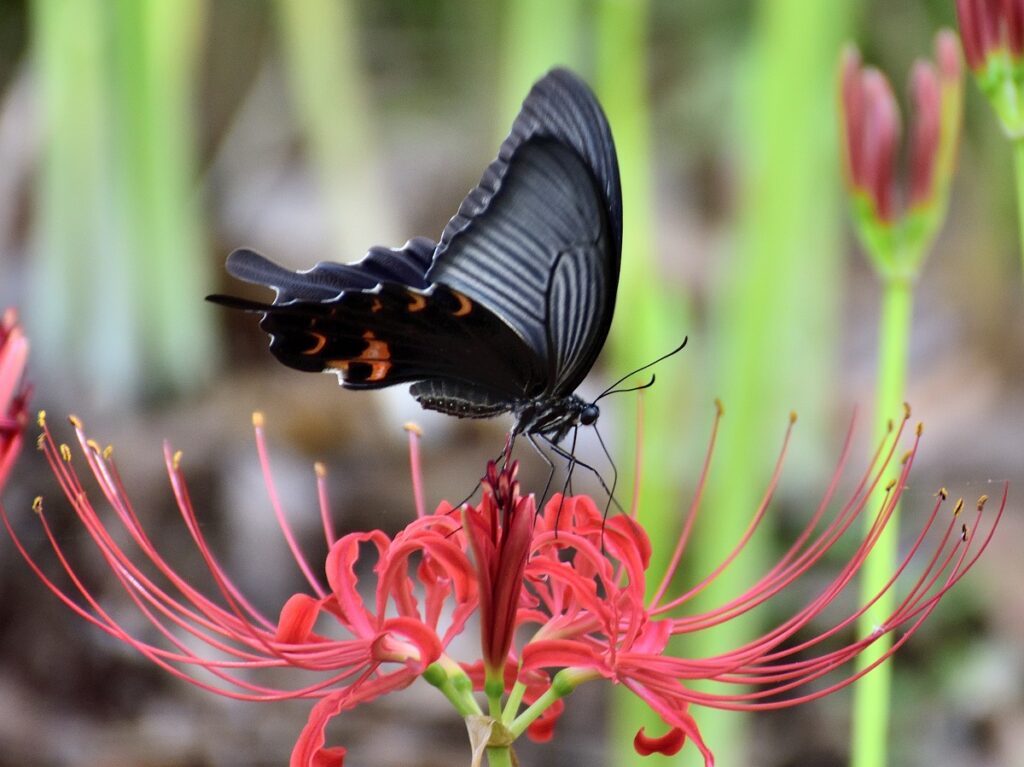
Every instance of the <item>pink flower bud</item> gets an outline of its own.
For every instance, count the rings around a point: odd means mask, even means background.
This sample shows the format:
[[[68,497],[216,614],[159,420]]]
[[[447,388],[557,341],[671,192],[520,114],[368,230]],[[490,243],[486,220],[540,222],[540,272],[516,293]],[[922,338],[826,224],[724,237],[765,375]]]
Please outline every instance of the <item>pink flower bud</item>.
[[[900,131],[900,118],[894,95],[884,76],[874,68],[862,68],[859,55],[855,49],[847,48],[842,57],[842,100],[845,135],[848,181],[856,192],[866,195],[872,202],[877,216],[886,221],[891,220],[894,212],[893,195],[894,162]]]
[[[933,196],[936,166],[940,150],[941,134],[941,92],[938,75],[934,67],[926,61],[920,60],[913,65],[910,86],[911,97],[914,107],[914,122],[911,136],[910,157],[910,187],[909,202],[911,206],[925,202]]]
[[[1024,51],[1024,0],[957,0],[957,12],[965,56],[972,70],[979,71],[984,67],[988,56],[1004,49],[1014,58],[1020,58]]]

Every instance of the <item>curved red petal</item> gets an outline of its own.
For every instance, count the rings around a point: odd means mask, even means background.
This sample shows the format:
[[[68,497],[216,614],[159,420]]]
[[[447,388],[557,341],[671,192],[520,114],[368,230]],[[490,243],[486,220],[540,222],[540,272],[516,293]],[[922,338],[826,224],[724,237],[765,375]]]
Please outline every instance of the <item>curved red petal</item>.
[[[443,650],[440,639],[432,628],[413,618],[403,616],[387,620],[384,624],[382,633],[373,641],[373,655],[376,660],[404,662],[410,670],[420,673],[430,664],[437,660]],[[416,655],[406,652],[401,652],[396,639],[396,635],[408,640],[416,649]]]
[[[275,641],[291,644],[297,644],[307,641],[321,609],[321,601],[302,593],[294,595],[287,600],[281,611],[275,636]]]
[[[532,669],[558,667],[571,667],[592,668],[607,676],[607,668],[601,656],[590,646],[582,642],[564,639],[542,640],[529,643],[523,649],[521,664],[524,669]]]
[[[314,757],[312,767],[343,767],[344,760],[347,750],[343,747],[322,748]]]
[[[685,735],[680,728],[674,727],[665,734],[658,737],[650,737],[645,734],[645,728],[641,727],[634,737],[634,748],[641,756],[647,756],[656,753],[671,756],[677,753],[685,743]]]

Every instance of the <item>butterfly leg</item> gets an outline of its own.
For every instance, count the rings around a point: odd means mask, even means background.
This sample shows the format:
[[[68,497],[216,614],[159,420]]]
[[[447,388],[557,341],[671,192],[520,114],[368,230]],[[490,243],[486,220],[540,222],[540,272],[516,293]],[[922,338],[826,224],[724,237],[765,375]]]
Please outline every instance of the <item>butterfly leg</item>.
[[[594,423],[594,431],[605,455],[612,469],[613,475],[613,480],[612,485],[605,508],[604,513],[605,517],[607,517],[617,487],[618,479],[618,473],[616,465],[609,452],[599,432]]]
[[[608,496],[610,500],[621,513],[625,513],[623,508],[614,496],[613,492],[608,486],[599,472],[592,466],[581,461],[549,438],[541,436],[554,452],[570,463],[570,466],[577,465],[593,473]]]
[[[553,462],[541,448],[537,443],[534,435],[527,435],[528,440],[538,454],[547,465],[549,470],[543,493],[542,493],[538,507],[543,508],[555,471],[555,466]]]

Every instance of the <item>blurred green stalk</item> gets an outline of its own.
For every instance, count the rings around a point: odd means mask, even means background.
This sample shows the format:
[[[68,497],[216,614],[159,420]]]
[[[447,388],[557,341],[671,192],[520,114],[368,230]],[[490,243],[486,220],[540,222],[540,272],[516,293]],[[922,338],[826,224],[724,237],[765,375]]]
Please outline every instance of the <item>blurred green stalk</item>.
[[[106,39],[102,0],[70,2],[35,0],[31,5],[32,56],[38,82],[43,140],[40,177],[36,190],[38,215],[35,222],[35,268],[25,309],[29,331],[36,345],[36,360],[46,371],[83,370],[91,350],[87,348],[91,337],[106,333],[106,342],[92,362],[101,376],[109,374],[114,382],[130,382],[139,373],[129,335],[114,330],[132,328],[133,312],[120,269],[94,259],[106,253],[103,237],[108,217],[109,177],[105,137],[108,131],[107,82],[105,75]]]
[[[609,119],[619,158],[624,214],[622,265],[611,342],[610,375],[616,378],[657,358],[680,344],[690,327],[686,297],[666,289],[656,253],[651,146],[651,113],[648,92],[648,43],[650,3],[645,0],[603,0],[597,4],[596,90]],[[639,516],[654,543],[650,573],[664,573],[679,531],[679,465],[683,457],[679,433],[687,427],[685,415],[691,407],[686,371],[693,360],[689,351],[657,367],[658,383],[644,394],[642,464],[639,468]],[[619,687],[612,698],[610,762],[617,765],[654,765],[664,760],[661,756],[640,757],[632,747],[635,732],[643,725],[650,734],[664,732],[665,724],[633,693]],[[619,493],[627,508],[636,480],[632,459],[637,449],[634,399],[625,397],[617,405],[622,411],[617,421],[620,433],[616,455],[627,457],[620,462]],[[653,592],[658,584],[653,578],[648,591]]]
[[[194,131],[195,99],[195,69],[198,62],[205,6],[202,0],[116,0],[105,5],[111,21],[113,64],[112,111],[117,121],[113,133],[115,180],[113,204],[117,215],[118,249],[125,286],[135,300],[133,307],[140,345],[139,358],[145,365],[148,386],[157,389],[185,390],[208,376],[213,347],[212,313],[201,300],[211,285],[198,208]]]
[[[504,55],[501,68],[500,139],[504,138],[521,104],[534,82],[555,66],[563,66],[580,71],[583,21],[581,0],[506,0],[503,16]]]
[[[384,191],[382,165],[374,136],[374,114],[362,65],[359,58],[360,40],[355,4],[349,0],[275,0],[282,48],[297,120],[306,139],[310,165],[318,177],[325,202],[325,211],[336,253],[324,257],[348,262],[357,259],[365,252],[367,242],[400,243],[398,229]]]
[[[113,0],[36,0],[32,4],[33,51],[38,74],[45,135],[37,226],[37,269],[33,286],[33,334],[40,338],[41,363],[51,372],[71,370],[84,377],[97,398],[111,405],[166,391],[193,387],[210,369],[212,315],[203,308],[202,296],[209,290],[198,218],[192,124],[194,75],[203,16],[201,0]]]
[[[704,507],[708,510],[692,546],[688,569],[696,580],[710,572],[728,555],[756,509],[791,409],[800,412],[799,432],[789,452],[787,477],[812,478],[822,474],[831,450],[827,406],[833,391],[836,342],[839,326],[842,243],[834,103],[834,60],[841,40],[847,35],[856,0],[812,4],[801,0],[760,0],[732,133],[740,166],[741,191],[736,249],[729,260],[722,289],[712,306],[713,338],[706,344],[725,411]],[[733,598],[762,576],[770,542],[756,536],[744,552],[690,608],[698,612]],[[733,712],[701,710],[694,714],[720,765],[743,764],[749,760],[745,718]],[[686,653],[695,657],[712,656],[743,644],[759,632],[755,614],[688,638]],[[791,489],[802,497],[811,487],[798,481]]]
[[[1015,182],[1017,197],[1017,213],[1019,233],[1019,245],[1021,252],[1022,278],[1024,275],[1024,139],[1014,139],[1013,144]]]

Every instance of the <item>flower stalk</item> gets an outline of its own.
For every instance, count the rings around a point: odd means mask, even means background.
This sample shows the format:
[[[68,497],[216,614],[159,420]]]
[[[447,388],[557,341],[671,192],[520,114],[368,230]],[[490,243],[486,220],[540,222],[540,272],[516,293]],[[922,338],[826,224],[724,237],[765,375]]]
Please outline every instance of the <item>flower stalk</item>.
[[[895,177],[901,130],[900,114],[892,88],[882,72],[862,65],[859,52],[851,46],[842,53],[840,91],[846,176],[854,224],[864,249],[879,278],[882,292],[878,342],[878,366],[875,403],[875,433],[882,440],[905,398],[907,367],[912,321],[914,283],[945,217],[962,120],[962,68],[955,34],[944,29],[935,36],[935,63],[918,59],[912,67],[909,90],[914,115],[909,137],[907,182],[902,189],[903,207]],[[853,764],[859,767],[882,767],[886,762],[891,680],[888,665],[855,688],[852,744]],[[860,598],[867,601],[885,582],[897,558],[898,512],[894,505],[892,521],[863,566]],[[860,619],[859,630],[867,632],[892,610],[896,597],[889,592],[873,603]],[[858,669],[872,668],[886,653],[889,638],[884,638],[858,658]],[[884,486],[896,478],[894,469],[885,478]],[[874,502],[883,503],[880,492]]]

